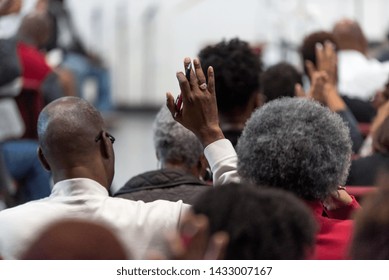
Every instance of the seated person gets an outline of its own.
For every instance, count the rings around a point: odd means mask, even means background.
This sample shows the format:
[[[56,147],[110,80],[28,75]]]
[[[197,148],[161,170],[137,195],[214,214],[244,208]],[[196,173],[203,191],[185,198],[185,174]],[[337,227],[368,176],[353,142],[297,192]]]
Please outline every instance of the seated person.
[[[217,188],[213,188],[203,193],[193,205],[193,213],[205,215],[209,220],[210,234],[222,231],[227,233],[229,237],[229,242],[226,249],[225,259],[238,260],[306,259],[310,258],[313,251],[316,227],[312,214],[306,205],[290,193],[274,189],[252,187],[242,184],[232,184]]]
[[[43,166],[52,172],[54,184],[52,191],[49,197],[0,211],[0,255],[5,259],[18,259],[37,237],[38,233],[50,223],[63,218],[83,218],[93,222],[105,222],[113,226],[128,254],[132,254],[135,259],[143,258],[148,250],[165,251],[164,233],[178,228],[181,218],[190,206],[181,202],[172,202],[160,200],[150,203],[136,202],[124,199],[108,197],[114,174],[114,150],[113,145],[114,139],[106,130],[104,122],[100,113],[86,101],[75,97],[63,97],[52,102],[45,107],[40,114],[38,121],[39,146],[38,151],[39,158]]]
[[[309,96],[326,106],[332,111],[337,113],[344,121],[349,126],[352,143],[352,148],[354,153],[357,153],[362,145],[363,139],[357,123],[358,117],[355,115],[360,113],[359,112],[355,112],[351,104],[346,104],[345,99],[340,96],[338,89],[336,42],[335,41],[330,33],[321,31],[310,34],[304,38],[301,49],[302,58],[304,63],[304,70],[309,79],[311,84]],[[366,103],[366,108],[372,105]]]
[[[14,48],[9,57],[13,59],[15,65],[19,65],[22,79],[21,89],[11,99],[17,103],[16,114],[12,115],[12,119],[5,119],[5,125],[13,125],[20,122],[21,130],[21,135],[14,135],[2,140],[2,144],[0,148],[1,152],[4,156],[5,165],[11,178],[16,181],[17,189],[14,199],[14,204],[20,204],[29,201],[46,197],[51,193],[50,173],[44,170],[39,162],[36,151],[38,147],[37,139],[37,128],[36,124],[39,113],[42,109],[45,103],[51,100],[62,96],[63,93],[59,78],[47,64],[44,56],[39,50],[47,38],[49,27],[47,19],[43,13],[34,12],[24,17],[18,30],[16,37],[11,39],[7,39],[7,43],[13,44]],[[12,95],[11,91],[7,91],[2,94]],[[15,119],[21,115],[23,121],[17,120]]]
[[[388,170],[389,166],[389,115],[378,128],[374,133],[372,138],[373,140],[372,144],[373,152],[372,154],[368,156],[355,159],[352,161],[350,170],[346,185],[367,186],[371,186],[376,185],[379,173],[382,171]]]
[[[335,50],[338,51],[339,49],[338,42],[331,33],[323,31],[319,31],[307,35],[304,39],[300,50],[302,56],[305,73],[310,79],[306,61],[309,61],[319,70],[327,65],[320,65],[320,61],[317,61],[317,44],[319,43],[323,46],[325,46],[325,42],[331,42],[335,46]],[[370,123],[374,117],[376,112],[374,108],[370,102],[346,95],[342,91],[342,89],[338,89],[338,86],[336,86],[339,93],[346,104],[358,122]],[[338,72],[335,67],[335,72],[331,69],[322,69],[325,70],[329,70],[328,74],[330,79],[334,82],[338,83]]]
[[[300,96],[301,91],[296,90],[296,86],[302,87],[303,83],[302,80],[302,76],[293,65],[285,62],[281,62],[272,66],[271,66],[262,73],[261,78],[261,94],[264,95],[264,102],[268,102],[278,98],[289,96],[287,97],[305,97],[305,94]]]
[[[82,41],[73,23],[70,13],[64,0],[49,0],[47,8],[47,12],[49,16],[52,27],[47,44],[45,45],[45,49],[49,51],[56,49],[61,51],[63,60],[57,68],[66,73],[69,71],[74,79],[75,89],[75,94],[80,97],[84,97],[84,87],[85,81],[89,78],[93,78],[97,85],[97,95],[94,104],[97,109],[103,112],[112,110],[111,91],[111,87],[110,74],[108,70],[103,64],[101,58],[87,50]]]
[[[21,258],[25,260],[122,260],[129,259],[130,257],[114,232],[114,229],[102,223],[91,222],[87,220],[77,219],[66,219],[56,221],[45,228],[33,242]]]
[[[382,177],[376,192],[366,198],[364,202],[363,207],[357,214],[355,220],[355,224],[353,238],[351,246],[350,255],[351,259],[358,260],[389,260],[389,198],[388,177],[387,174]]]
[[[316,237],[314,259],[343,259],[347,257],[347,250],[351,237],[353,222],[350,218],[352,211],[359,208],[357,201],[344,190],[339,188],[346,180],[350,163],[351,151],[351,142],[348,130],[340,117],[328,109],[313,101],[299,98],[284,98],[270,102],[254,112],[248,121],[237,144],[237,155],[231,147],[231,143],[225,139],[219,124],[217,112],[215,85],[217,81],[212,67],[207,68],[208,84],[200,87],[206,80],[199,61],[195,59],[189,82],[182,72],[176,73],[183,99],[183,109],[177,113],[172,94],[167,92],[167,105],[175,119],[193,132],[199,139],[205,148],[205,155],[218,154],[213,158],[208,160],[213,171],[215,184],[244,180],[262,186],[277,187],[291,192],[304,200],[314,215],[319,228]],[[185,58],[184,67],[190,63],[190,58]]]
[[[184,203],[191,204],[198,195],[209,187],[203,179],[205,175],[208,164],[203,154],[203,147],[194,134],[173,119],[168,109],[164,106],[156,116],[153,127],[153,131],[154,145],[157,157],[160,163],[160,169],[143,173],[132,178],[120,189],[116,192],[115,196],[135,200],[142,200],[145,202],[149,202],[160,199],[172,201],[182,200]]]
[[[216,45],[204,47],[199,53],[199,58],[203,66],[204,73],[210,65],[214,68],[217,81],[216,88],[217,100],[220,123],[221,127],[226,138],[230,140],[235,147],[237,140],[241,134],[245,123],[255,109],[262,104],[260,94],[259,96],[260,84],[259,78],[262,68],[260,57],[253,52],[248,43],[237,38],[229,41],[222,41]]]
[[[360,99],[368,102],[384,85],[387,80],[389,73],[389,62],[383,63],[375,59],[368,57],[368,42],[364,33],[360,25],[356,21],[349,19],[341,19],[335,23],[333,30],[333,34],[338,46],[338,63],[339,85],[339,89],[342,94]]]
[[[16,36],[18,57],[22,68],[23,89],[21,93],[15,97],[17,103],[25,124],[26,130],[23,138],[37,139],[36,128],[36,124],[39,113],[43,108],[45,104],[50,102],[55,99],[64,96],[65,93],[60,78],[54,70],[46,63],[45,56],[40,52],[40,48],[44,45],[48,38],[48,34],[50,27],[48,19],[46,15],[41,13],[36,12],[26,16],[23,20]]]

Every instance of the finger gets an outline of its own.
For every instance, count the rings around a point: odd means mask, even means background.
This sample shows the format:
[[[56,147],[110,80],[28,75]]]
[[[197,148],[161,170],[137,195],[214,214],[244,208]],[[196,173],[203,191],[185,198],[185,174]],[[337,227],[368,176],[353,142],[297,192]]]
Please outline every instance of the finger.
[[[192,90],[191,92],[191,87],[187,79],[186,78],[184,73],[180,72],[179,71],[176,75],[177,79],[178,80],[184,105],[187,104],[188,101],[191,100]]]
[[[176,115],[176,113],[177,113],[175,104],[173,95],[169,92],[167,92],[166,95],[166,105],[173,117],[174,119]]]
[[[189,84],[191,89],[196,89],[194,88],[198,87],[198,84],[196,75],[193,69],[193,67],[190,71],[190,75]],[[184,60],[184,66],[186,70],[188,66],[191,62],[191,59],[188,57],[187,56]]]
[[[312,80],[315,72],[316,72],[316,70],[315,66],[312,61],[308,60],[305,61],[305,66],[306,66],[309,78]]]
[[[299,83],[297,83],[295,84],[294,93],[296,97],[306,97],[306,95],[303,88],[302,87]]]
[[[333,43],[327,40],[326,42],[325,40],[324,49],[325,55],[332,58],[333,57],[335,53],[335,49]]]
[[[208,90],[215,98],[216,96],[215,85],[215,81],[214,70],[212,66],[211,66],[207,68],[208,84]]]
[[[198,81],[198,83],[199,85],[206,84],[206,78],[203,71],[201,67],[201,64],[198,58],[197,58],[193,60],[194,68]]]
[[[316,61],[316,65],[318,70],[321,70],[321,65],[323,61],[323,45],[320,43],[316,43],[315,46]]]

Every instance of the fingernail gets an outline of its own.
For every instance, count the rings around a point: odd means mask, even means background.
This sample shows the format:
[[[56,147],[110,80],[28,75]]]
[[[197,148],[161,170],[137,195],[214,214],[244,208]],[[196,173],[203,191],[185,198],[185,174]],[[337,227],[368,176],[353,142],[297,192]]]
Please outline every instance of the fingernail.
[[[189,57],[185,57],[184,62],[185,63],[190,63],[191,61],[191,59]]]
[[[322,49],[323,47],[324,46],[320,43],[316,43],[315,45],[317,49]]]

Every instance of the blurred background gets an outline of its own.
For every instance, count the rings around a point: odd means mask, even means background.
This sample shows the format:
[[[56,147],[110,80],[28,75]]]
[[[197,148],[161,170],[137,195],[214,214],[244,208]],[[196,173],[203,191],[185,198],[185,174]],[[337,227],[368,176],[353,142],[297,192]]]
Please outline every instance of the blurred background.
[[[104,57],[111,71],[114,103],[122,107],[155,107],[164,102],[165,91],[170,90],[177,92],[177,84],[175,78],[175,72],[181,69],[183,57],[188,56],[194,57],[202,47],[208,44],[215,43],[224,38],[229,39],[237,37],[259,46],[263,45],[263,60],[266,65],[271,65],[284,58],[298,67],[301,62],[296,51],[302,39],[307,33],[320,29],[331,29],[335,21],[343,17],[348,17],[358,20],[372,44],[383,41],[389,29],[389,1],[381,0],[263,0],[109,0],[67,0],[66,2],[72,14],[75,24],[87,47]]]
[[[115,143],[116,157],[116,173],[113,185],[113,191],[117,190],[131,177],[141,172],[156,169],[158,164],[155,155],[152,137],[152,125],[156,112],[165,102],[165,91],[171,91],[175,96],[179,92],[175,73],[183,69],[182,59],[186,56],[195,57],[204,46],[237,37],[250,43],[254,49],[261,53],[265,68],[282,60],[289,62],[301,69],[301,62],[298,52],[299,45],[306,34],[319,30],[331,30],[335,21],[345,17],[356,19],[362,27],[367,37],[372,55],[388,39],[389,27],[389,1],[384,0],[214,0],[73,0],[64,0],[63,3],[69,13],[75,30],[88,52],[96,55],[108,71],[110,79],[109,91],[112,98],[113,109],[104,114],[111,133],[118,139]],[[95,79],[89,79],[83,85],[84,96],[91,101],[96,100],[98,88]],[[58,58],[54,52],[48,58],[54,63]]]

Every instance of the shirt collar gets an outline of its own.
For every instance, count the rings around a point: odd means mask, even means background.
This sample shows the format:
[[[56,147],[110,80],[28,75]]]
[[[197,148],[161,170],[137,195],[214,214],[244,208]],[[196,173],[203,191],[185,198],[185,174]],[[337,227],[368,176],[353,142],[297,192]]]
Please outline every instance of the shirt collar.
[[[53,187],[51,196],[65,196],[86,195],[96,195],[109,196],[108,190],[103,186],[97,182],[91,179],[85,178],[74,178],[60,181],[56,183]]]

